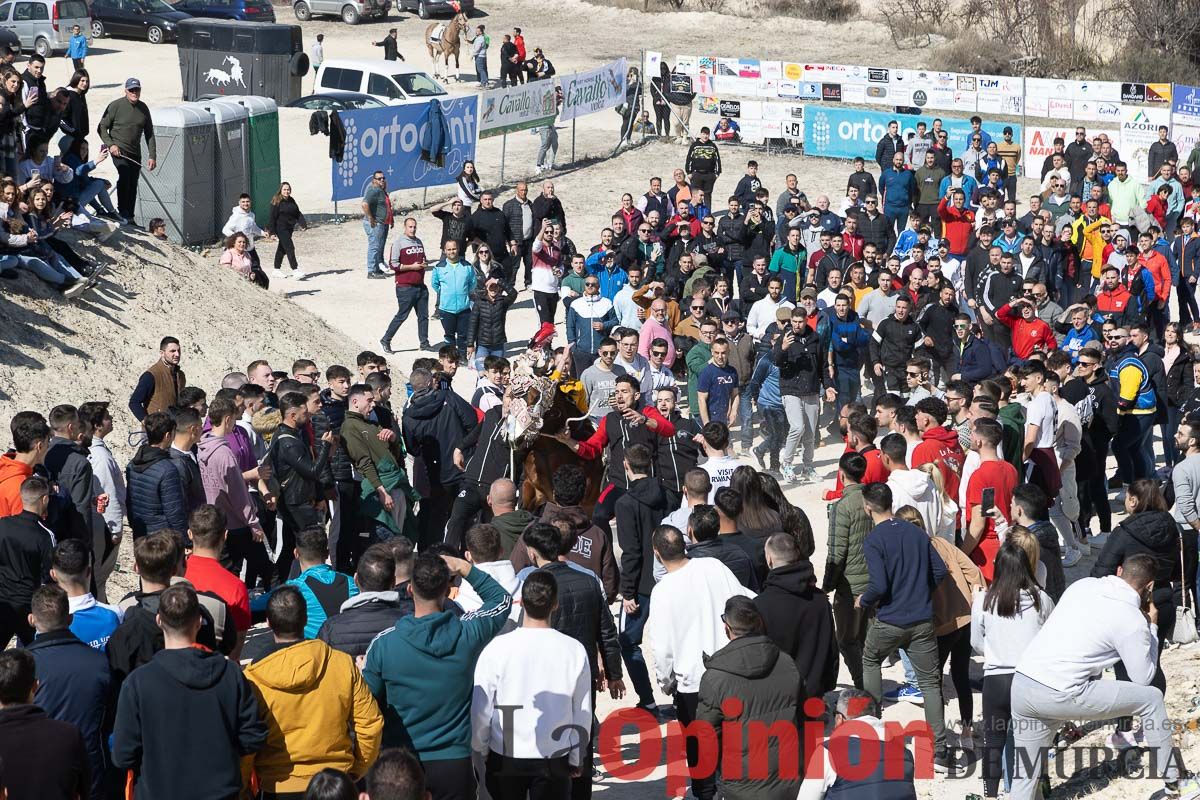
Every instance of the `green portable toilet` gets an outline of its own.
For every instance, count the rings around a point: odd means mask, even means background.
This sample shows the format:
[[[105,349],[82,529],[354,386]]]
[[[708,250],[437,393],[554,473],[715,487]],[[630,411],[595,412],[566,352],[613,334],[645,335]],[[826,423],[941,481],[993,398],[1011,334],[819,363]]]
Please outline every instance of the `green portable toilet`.
[[[278,107],[274,99],[258,96],[244,95],[228,97],[228,101],[235,102],[246,108],[248,115],[248,161],[249,191],[253,199],[253,209],[260,226],[265,224],[269,217],[271,199],[278,190],[281,180],[279,121]]]

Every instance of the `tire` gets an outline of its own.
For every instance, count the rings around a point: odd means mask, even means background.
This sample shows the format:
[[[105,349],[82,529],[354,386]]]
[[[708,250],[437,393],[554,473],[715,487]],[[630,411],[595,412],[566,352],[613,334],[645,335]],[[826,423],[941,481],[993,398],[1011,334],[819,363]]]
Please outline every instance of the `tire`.
[[[303,2],[297,2],[293,8],[296,19],[302,22],[310,21],[312,17],[311,9],[307,3]]]
[[[417,8],[417,13],[420,19],[427,20],[431,18],[431,14],[428,9],[425,0],[419,0]]]
[[[35,40],[34,47],[34,51],[45,58],[52,56],[53,52],[53,48],[50,42],[44,37],[39,37]]]
[[[360,16],[358,10],[353,6],[348,4],[342,8],[341,18],[343,22],[349,25],[356,25],[360,20]]]
[[[93,18],[91,25],[91,31],[92,37],[96,39],[101,38],[105,35],[105,31],[103,23],[99,20]]]
[[[310,66],[310,60],[308,55],[303,52],[297,52],[291,56],[288,67],[290,75],[297,77],[303,77],[308,74]]]
[[[162,44],[164,41],[164,34],[162,28],[152,24],[147,31],[147,39],[150,44]]]

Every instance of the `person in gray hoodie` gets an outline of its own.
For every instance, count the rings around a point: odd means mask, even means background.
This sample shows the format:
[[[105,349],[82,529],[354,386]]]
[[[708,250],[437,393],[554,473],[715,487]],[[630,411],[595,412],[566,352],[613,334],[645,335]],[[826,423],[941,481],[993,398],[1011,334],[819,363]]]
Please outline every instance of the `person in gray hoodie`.
[[[198,446],[198,459],[206,501],[221,510],[226,517],[229,533],[229,547],[231,551],[247,547],[251,538],[262,542],[264,532],[257,515],[256,505],[249,491],[241,469],[227,439],[237,422],[240,413],[232,400],[218,396],[210,404],[209,417],[213,427],[203,437]]]

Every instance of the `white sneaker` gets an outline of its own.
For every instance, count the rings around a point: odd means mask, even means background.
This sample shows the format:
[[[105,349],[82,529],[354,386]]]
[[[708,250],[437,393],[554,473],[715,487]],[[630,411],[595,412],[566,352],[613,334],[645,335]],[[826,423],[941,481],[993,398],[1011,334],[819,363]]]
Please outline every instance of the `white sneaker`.
[[[1091,545],[1086,541],[1080,541],[1076,543],[1078,549],[1082,554],[1083,556],[1087,556],[1091,555]]]
[[[304,280],[308,277],[304,270],[300,268],[296,268],[292,273],[290,277],[296,280]]]
[[[1063,568],[1069,568],[1075,566],[1082,558],[1082,554],[1078,548],[1071,547],[1066,550],[1062,557]]]
[[[274,269],[272,272],[271,277],[272,280],[283,280],[289,277],[285,275],[282,270],[278,269]]]

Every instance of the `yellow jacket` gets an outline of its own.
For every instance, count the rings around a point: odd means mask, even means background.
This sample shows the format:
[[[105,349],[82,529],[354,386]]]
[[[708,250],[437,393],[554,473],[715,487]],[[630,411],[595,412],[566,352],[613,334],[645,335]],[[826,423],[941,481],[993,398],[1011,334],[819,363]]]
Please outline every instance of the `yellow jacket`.
[[[355,779],[363,776],[378,756],[384,722],[377,703],[352,658],[317,639],[287,645],[244,669],[254,690],[268,730],[267,741],[259,752],[243,759],[243,773],[257,772],[258,784],[262,791],[281,793],[304,792],[313,776],[326,767],[346,771]],[[348,731],[352,728],[356,738],[352,740]]]
[[[1087,222],[1085,217],[1081,216],[1072,223],[1072,241],[1079,251],[1081,260],[1090,261],[1092,278],[1099,279],[1103,265],[1102,259],[1106,244],[1099,229],[1111,222],[1107,217],[1102,216],[1091,222]]]

